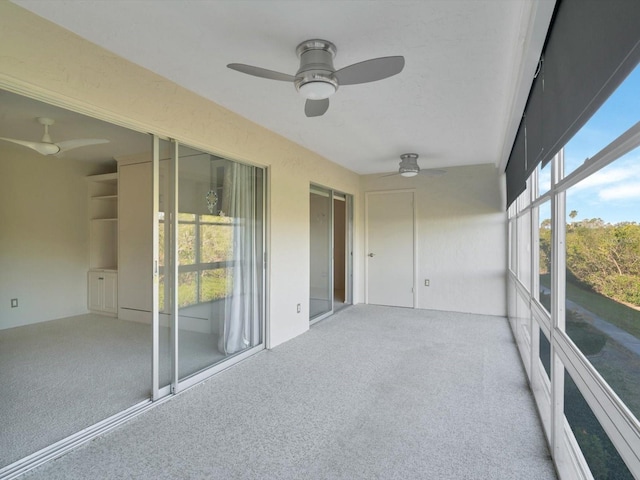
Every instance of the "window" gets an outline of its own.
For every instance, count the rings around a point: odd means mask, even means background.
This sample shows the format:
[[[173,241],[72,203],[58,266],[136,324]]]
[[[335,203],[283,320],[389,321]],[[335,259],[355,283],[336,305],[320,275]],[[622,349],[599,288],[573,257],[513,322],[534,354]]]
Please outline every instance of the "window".
[[[636,416],[640,417],[640,317],[640,148],[637,148],[573,186],[567,191],[566,260],[566,292],[565,296],[566,332],[573,341]]]
[[[538,300],[547,311],[551,312],[551,270],[552,226],[550,202],[548,200],[538,208],[539,229],[538,234],[538,267],[539,285]]]
[[[550,416],[549,428],[564,432],[565,417],[583,454],[575,456],[566,439],[560,441],[560,449],[571,458],[571,465],[590,469],[595,479],[623,479],[640,478],[639,456],[624,450],[640,441],[638,430],[629,427],[628,412],[640,418],[640,125],[637,121],[640,115],[640,66],[634,71],[602,107],[544,168],[539,168],[528,181],[527,189],[517,201],[517,213],[512,205],[509,210],[509,258],[521,283],[509,281],[509,318],[524,359],[529,346],[521,341],[531,329],[539,329],[539,343],[532,345],[540,361],[531,362],[531,368],[539,368],[537,372],[526,372],[533,378],[538,374],[550,378],[550,389],[533,389],[541,412],[548,412],[559,405],[558,397],[564,396],[564,416]],[[560,369],[558,375],[564,375],[564,388],[557,392],[559,384],[551,378],[551,367],[564,363],[574,376]],[[530,259],[535,269],[531,280],[539,282],[539,289],[524,283]],[[529,214],[537,227],[528,233],[525,224]],[[533,193],[535,197],[531,206],[522,200]],[[531,324],[525,321],[531,303]],[[552,307],[552,297],[558,300],[557,311]],[[558,172],[559,180],[552,182],[552,172]],[[624,461],[616,448],[626,452]],[[537,299],[547,315],[533,301]],[[600,425],[598,418],[608,420]],[[577,472],[564,472],[570,477]],[[544,335],[551,328],[550,338]]]
[[[602,480],[632,480],[633,476],[630,472],[586,401],[570,375],[565,371],[564,411],[568,422],[579,446],[595,479]]]

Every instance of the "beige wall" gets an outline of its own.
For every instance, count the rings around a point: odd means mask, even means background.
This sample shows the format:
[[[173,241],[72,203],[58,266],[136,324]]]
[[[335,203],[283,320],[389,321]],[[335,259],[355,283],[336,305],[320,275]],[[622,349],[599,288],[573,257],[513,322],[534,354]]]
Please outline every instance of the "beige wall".
[[[416,189],[416,202],[418,241],[417,246],[417,308],[499,315],[506,315],[506,214],[503,207],[504,183],[496,168],[491,165],[449,168],[443,176],[429,176],[421,175],[411,178],[396,176],[382,178],[378,175],[369,175],[362,178],[363,191],[407,189]],[[424,279],[430,279],[430,287],[424,287]]]
[[[170,136],[195,147],[233,159],[269,167],[269,282],[270,286],[268,338],[272,347],[308,330],[309,264],[309,186],[312,182],[354,195],[358,203],[359,176],[271,132],[144,69],[122,59],[8,2],[0,2],[0,87],[20,93],[137,130]],[[303,304],[302,313],[296,313],[297,303]]]
[[[0,147],[0,329],[80,314],[87,312],[88,226],[86,175],[95,173],[95,166],[61,158],[45,157],[21,147],[3,143]],[[10,308],[10,298],[18,298],[19,308]]]

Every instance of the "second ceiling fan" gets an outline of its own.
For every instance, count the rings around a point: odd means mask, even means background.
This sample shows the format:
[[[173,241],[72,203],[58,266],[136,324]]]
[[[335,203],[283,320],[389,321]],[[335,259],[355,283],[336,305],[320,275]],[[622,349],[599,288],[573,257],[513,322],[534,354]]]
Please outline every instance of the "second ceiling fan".
[[[384,79],[400,73],[404,67],[405,62],[403,56],[394,56],[375,58],[347,66],[335,71],[333,60],[337,51],[336,46],[327,40],[314,39],[301,42],[295,50],[300,60],[300,67],[294,76],[254,66],[236,63],[227,64],[228,68],[257,77],[293,83],[297,91],[306,99],[305,108],[306,117],[314,117],[323,115],[329,107],[329,97],[338,90],[340,86],[366,83]]]

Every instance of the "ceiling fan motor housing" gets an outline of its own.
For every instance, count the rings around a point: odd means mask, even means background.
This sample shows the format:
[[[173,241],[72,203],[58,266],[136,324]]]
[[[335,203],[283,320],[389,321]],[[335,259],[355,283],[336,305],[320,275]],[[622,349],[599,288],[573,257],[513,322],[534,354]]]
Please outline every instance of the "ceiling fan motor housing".
[[[409,174],[406,176],[410,176],[412,174],[416,174],[421,170],[417,163],[418,154],[413,153],[409,153],[401,155],[401,161],[399,167],[399,174]]]
[[[312,100],[318,100],[327,98],[337,91],[338,87],[338,81],[334,74],[335,70],[332,62],[337,50],[334,44],[328,41],[316,39],[314,40],[308,40],[298,45],[296,52],[300,60],[300,68],[296,74],[296,78],[294,84],[297,90],[306,98]]]

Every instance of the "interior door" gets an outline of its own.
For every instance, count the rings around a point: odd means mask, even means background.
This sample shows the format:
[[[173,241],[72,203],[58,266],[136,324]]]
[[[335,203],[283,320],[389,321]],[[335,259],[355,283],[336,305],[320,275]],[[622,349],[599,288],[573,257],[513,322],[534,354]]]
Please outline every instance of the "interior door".
[[[405,191],[396,192],[371,192],[366,195],[366,237],[367,303],[372,304],[406,307],[414,307],[415,230],[414,193]]]

